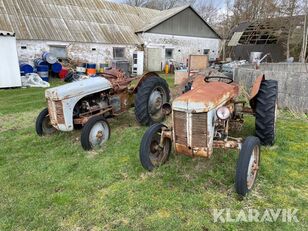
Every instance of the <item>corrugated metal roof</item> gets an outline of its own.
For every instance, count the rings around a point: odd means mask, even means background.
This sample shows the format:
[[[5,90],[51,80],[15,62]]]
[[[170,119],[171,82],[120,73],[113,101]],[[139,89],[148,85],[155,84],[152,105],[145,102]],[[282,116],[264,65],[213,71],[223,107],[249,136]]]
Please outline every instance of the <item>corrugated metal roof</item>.
[[[5,31],[1,31],[0,29],[0,36],[7,36],[14,37],[15,35],[15,33],[13,32]]]
[[[0,30],[15,31],[17,39],[42,40],[103,43],[124,44],[136,44],[140,43],[138,36],[134,32],[163,12],[146,8],[133,7],[123,4],[119,4],[101,0],[0,0]]]

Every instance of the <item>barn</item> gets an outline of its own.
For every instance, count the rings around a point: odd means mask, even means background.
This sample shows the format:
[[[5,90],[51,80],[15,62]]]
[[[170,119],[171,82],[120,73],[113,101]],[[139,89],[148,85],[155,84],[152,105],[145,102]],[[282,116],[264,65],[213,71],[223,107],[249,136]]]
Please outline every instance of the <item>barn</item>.
[[[48,51],[54,54],[59,58],[84,62],[101,63],[109,63],[113,60],[123,59],[128,61],[132,64],[134,51],[144,51],[144,65],[145,69],[158,72],[169,59],[182,63],[186,63],[189,54],[208,54],[209,58],[213,60],[218,56],[220,41],[220,37],[198,14],[192,7],[188,5],[170,10],[161,11],[98,0],[0,0],[0,30],[7,31],[15,31],[17,40],[17,49],[19,60],[30,63],[44,51]]]
[[[261,20],[243,22],[233,28],[228,39],[228,56],[235,60],[243,59],[248,60],[251,52],[261,52],[264,54],[269,53],[272,62],[278,62],[284,61],[287,59],[286,48],[288,41],[288,36],[290,36],[290,55],[298,58],[302,43],[302,36],[304,25],[304,16],[298,15],[300,16],[287,17],[269,18]]]

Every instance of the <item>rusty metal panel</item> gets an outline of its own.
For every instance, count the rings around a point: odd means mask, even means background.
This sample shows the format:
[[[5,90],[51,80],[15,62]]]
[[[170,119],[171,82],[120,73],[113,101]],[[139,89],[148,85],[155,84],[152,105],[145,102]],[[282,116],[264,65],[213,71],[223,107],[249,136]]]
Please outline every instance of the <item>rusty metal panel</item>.
[[[191,141],[192,147],[207,147],[207,113],[193,113],[192,116],[192,131],[191,133],[192,137]]]
[[[173,111],[174,130],[175,138],[175,143],[177,143],[187,145],[187,122],[186,113],[184,112],[177,111]]]

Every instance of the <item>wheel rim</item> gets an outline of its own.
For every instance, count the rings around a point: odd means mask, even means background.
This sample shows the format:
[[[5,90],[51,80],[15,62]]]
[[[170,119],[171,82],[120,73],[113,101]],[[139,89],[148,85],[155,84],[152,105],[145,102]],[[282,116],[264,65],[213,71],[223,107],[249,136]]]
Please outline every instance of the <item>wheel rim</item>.
[[[247,172],[247,188],[250,190],[252,187],[256,178],[257,173],[259,168],[259,155],[260,153],[259,146],[255,146],[251,155]]]
[[[148,103],[148,110],[149,114],[153,121],[160,121],[163,116],[162,109],[162,105],[167,102],[167,98],[165,90],[161,87],[157,87],[153,89],[150,95]]]
[[[42,130],[44,134],[51,134],[55,132],[57,130],[52,126],[49,115],[48,115],[43,119],[42,124]]]
[[[164,163],[167,159],[170,152],[170,140],[168,139],[164,139],[164,143],[162,148],[158,145],[160,144],[161,132],[159,131],[152,137],[150,145],[150,155],[149,153],[150,160],[154,167],[156,167]]]
[[[102,121],[95,123],[91,130],[89,136],[89,140],[92,147],[100,146],[101,145],[108,140],[109,136],[109,128],[107,123],[103,121]]]

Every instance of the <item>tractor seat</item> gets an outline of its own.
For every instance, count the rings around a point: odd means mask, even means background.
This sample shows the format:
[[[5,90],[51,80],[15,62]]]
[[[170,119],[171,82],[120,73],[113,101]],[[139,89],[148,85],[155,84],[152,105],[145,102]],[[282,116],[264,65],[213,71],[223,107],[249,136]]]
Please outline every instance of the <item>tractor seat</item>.
[[[192,86],[192,89],[184,94],[176,98],[173,102],[172,106],[174,110],[187,111],[192,113],[196,113],[207,112],[225,103],[235,97],[239,94],[239,89],[238,85],[234,84],[228,84],[221,82],[212,82],[206,83],[203,76],[200,76],[195,79]]]

